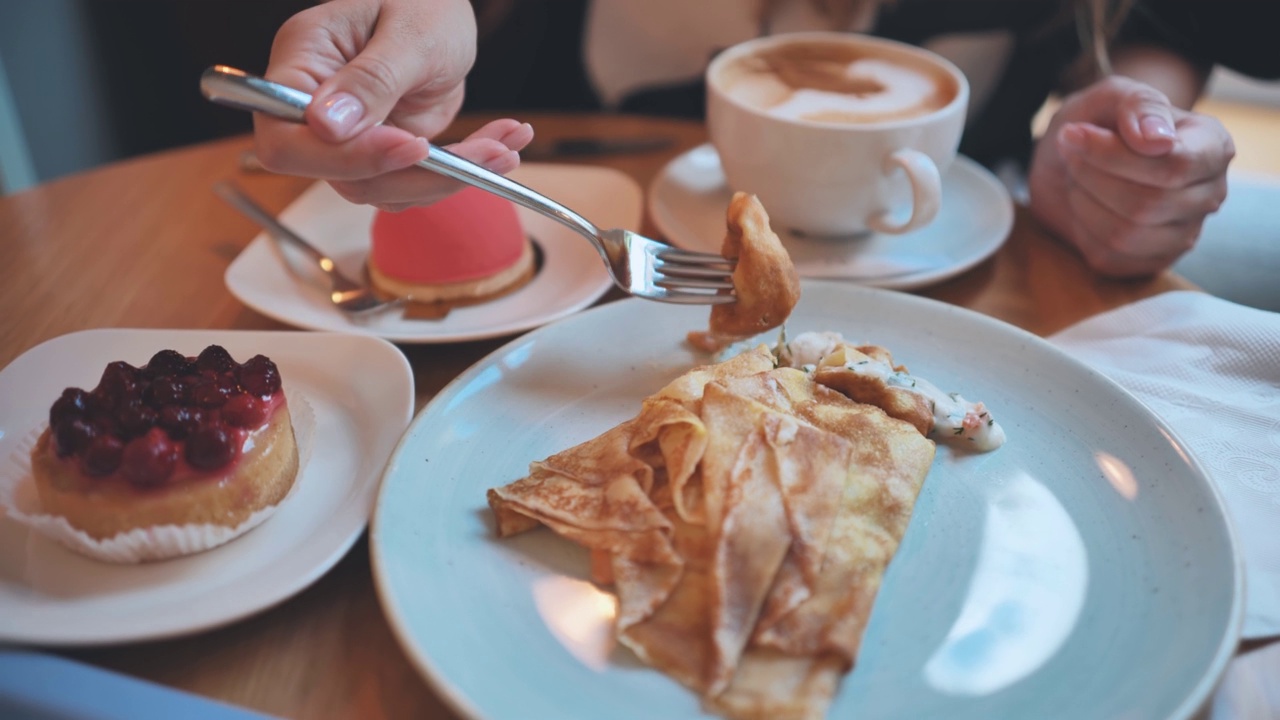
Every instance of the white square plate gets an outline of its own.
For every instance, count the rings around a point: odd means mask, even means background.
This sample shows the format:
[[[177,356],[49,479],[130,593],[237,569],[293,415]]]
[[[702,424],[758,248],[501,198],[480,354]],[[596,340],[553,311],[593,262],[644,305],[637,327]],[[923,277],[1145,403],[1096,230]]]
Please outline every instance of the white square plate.
[[[6,518],[0,516],[0,640],[51,645],[85,645],[162,638],[216,627],[269,607],[302,590],[332,567],[358,538],[370,516],[383,466],[412,416],[414,404],[413,376],[404,355],[389,343],[376,338],[325,333],[182,330],[101,329],[68,334],[33,347],[0,372],[0,461],[9,461],[47,416],[49,406],[65,387],[93,388],[107,363],[119,359],[141,366],[159,349],[171,348],[191,356],[210,344],[220,344],[241,361],[261,352],[277,363],[287,392],[300,394],[314,411],[313,451],[300,472],[293,492],[262,525],[214,550],[171,560],[137,565],[114,565],[82,557]]]

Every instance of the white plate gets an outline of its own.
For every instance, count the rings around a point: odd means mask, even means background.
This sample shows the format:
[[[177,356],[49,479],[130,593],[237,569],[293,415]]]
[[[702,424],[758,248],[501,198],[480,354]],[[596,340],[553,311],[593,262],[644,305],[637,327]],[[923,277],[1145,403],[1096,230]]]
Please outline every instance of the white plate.
[[[590,305],[612,285],[598,254],[588,241],[559,223],[524,208],[517,208],[522,226],[543,251],[543,267],[525,287],[491,302],[455,309],[443,320],[406,320],[391,312],[355,323],[331,306],[324,288],[301,281],[285,265],[267,234],[259,234],[226,270],[226,286],[243,303],[269,317],[302,328],[373,335],[399,343],[441,343],[467,341],[514,334],[576,312]],[[642,212],[642,191],[630,177],[609,168],[563,165],[525,164],[510,176],[558,201],[603,228],[638,228]],[[333,257],[351,277],[362,277],[369,246],[369,231],[375,211],[371,206],[349,204],[325,183],[318,183],[304,193],[279,216],[283,223]]]
[[[901,235],[872,234],[845,240],[826,240],[802,237],[786,228],[775,227],[802,277],[843,279],[874,287],[912,289],[936,283],[966,271],[993,254],[1006,241],[1013,224],[1012,197],[996,177],[977,163],[961,155],[943,175],[943,199],[937,218],[926,227]],[[725,211],[731,198],[715,148],[707,143],[676,157],[651,183],[648,198],[649,214],[667,240],[684,248],[718,253],[725,230]]]
[[[991,454],[963,455],[942,447],[876,602],[856,669],[844,681],[830,718],[1187,718],[1207,696],[1234,650],[1242,612],[1242,570],[1221,502],[1206,477],[1164,425],[1122,389],[1036,337],[974,312],[914,296],[829,281],[807,281],[788,330],[840,330],[850,339],[881,342],[914,372],[988,404],[1009,433],[1009,444]],[[456,379],[416,418],[388,465],[371,530],[372,563],[384,609],[408,656],[461,714],[478,718],[700,718],[694,694],[610,644],[612,603],[589,583],[586,552],[543,529],[505,540],[495,538],[484,491],[524,476],[529,463],[594,436],[637,412],[640,401],[696,361],[680,342],[687,330],[706,326],[706,310],[627,300],[597,308],[512,341]]]
[[[240,362],[260,352],[276,361],[288,391],[301,394],[315,411],[314,447],[291,495],[262,525],[221,547],[196,555],[143,565],[113,565],[84,558],[0,516],[0,640],[51,645],[87,645],[169,637],[219,626],[283,601],[319,578],[344,555],[366,526],[386,460],[413,414],[413,373],[403,355],[389,343],[375,338],[327,333],[101,329],[60,336],[29,350],[0,372],[0,460],[7,460],[47,415],[49,406],[65,386],[94,387],[107,363],[119,359],[141,366],[159,349],[172,348],[192,356],[211,343],[221,344]]]

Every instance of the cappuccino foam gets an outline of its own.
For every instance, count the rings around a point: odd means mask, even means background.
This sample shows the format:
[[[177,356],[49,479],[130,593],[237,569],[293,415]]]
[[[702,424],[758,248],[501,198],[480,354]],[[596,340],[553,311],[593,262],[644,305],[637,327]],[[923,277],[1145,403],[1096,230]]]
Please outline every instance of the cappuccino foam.
[[[891,57],[854,46],[836,43],[816,44],[808,43],[772,48],[737,60],[729,64],[719,76],[723,89],[737,101],[782,119],[848,124],[867,123],[908,118],[933,112],[947,105],[957,92],[954,80],[944,72],[913,59]]]

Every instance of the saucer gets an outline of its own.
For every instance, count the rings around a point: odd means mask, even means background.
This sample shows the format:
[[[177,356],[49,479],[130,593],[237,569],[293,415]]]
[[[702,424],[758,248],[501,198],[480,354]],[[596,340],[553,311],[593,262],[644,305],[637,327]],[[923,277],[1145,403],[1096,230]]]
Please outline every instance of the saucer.
[[[306,329],[371,335],[398,343],[421,344],[469,341],[515,334],[567,316],[589,306],[613,285],[594,246],[572,230],[528,209],[517,207],[521,225],[542,252],[542,263],[536,275],[522,288],[485,303],[455,308],[440,320],[405,319],[393,311],[353,321],[330,304],[325,284],[308,282],[292,273],[267,233],[260,233],[228,267],[224,279],[229,291],[250,308],[282,322]],[[610,168],[547,164],[527,164],[510,173],[510,177],[564,204],[602,227],[638,227],[642,212],[642,189],[626,175]],[[323,182],[310,187],[279,216],[283,223],[335,259],[340,269],[352,277],[362,277],[370,243],[370,228],[376,210],[372,206],[350,204]],[[303,269],[305,260],[294,265]]]
[[[774,227],[802,277],[844,279],[870,286],[897,289],[913,289],[939,282],[968,270],[993,254],[1006,241],[1013,222],[1013,203],[1009,192],[992,173],[968,158],[959,155],[943,176],[943,199],[936,219],[926,227],[902,235],[872,234],[847,240],[809,239],[787,229]],[[718,253],[725,231],[725,211],[731,198],[714,146],[706,143],[675,158],[657,176],[649,189],[648,210],[656,226],[670,242],[688,249]]]

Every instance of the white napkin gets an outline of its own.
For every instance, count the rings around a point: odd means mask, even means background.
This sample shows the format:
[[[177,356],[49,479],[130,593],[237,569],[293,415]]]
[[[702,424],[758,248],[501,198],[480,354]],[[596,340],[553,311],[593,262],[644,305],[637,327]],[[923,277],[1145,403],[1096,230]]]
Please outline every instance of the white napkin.
[[[1200,461],[1223,496],[1237,534],[1246,567],[1246,616],[1242,636],[1254,638],[1280,634],[1280,314],[1242,306],[1201,292],[1170,292],[1092,317],[1048,339],[1122,385],[1166,421]]]

